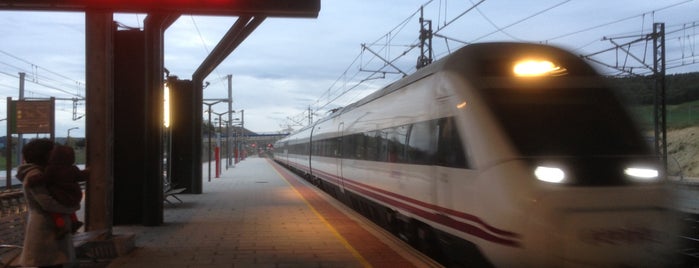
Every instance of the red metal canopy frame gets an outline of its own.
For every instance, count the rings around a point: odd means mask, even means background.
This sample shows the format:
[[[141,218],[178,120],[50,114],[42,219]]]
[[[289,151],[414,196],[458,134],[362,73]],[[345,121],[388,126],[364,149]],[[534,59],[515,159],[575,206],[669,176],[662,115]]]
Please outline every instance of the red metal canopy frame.
[[[145,13],[160,12],[199,15],[242,16],[240,15],[278,17],[302,17],[313,18],[317,17],[320,9],[320,0],[0,0],[0,10],[66,11],[86,11],[90,9],[102,9],[109,10],[115,13]]]
[[[193,77],[196,93],[195,98],[202,99],[202,80],[214,69],[268,17],[283,17],[316,18],[320,10],[320,0],[0,0],[0,10],[33,11],[62,11],[85,12],[86,34],[86,108],[88,112],[86,119],[87,157],[90,168],[90,177],[86,193],[86,230],[112,229],[114,168],[113,163],[114,102],[113,67],[113,47],[112,22],[114,13],[148,13],[145,25],[146,37],[146,77],[148,88],[152,89],[148,97],[149,115],[147,120],[149,124],[157,124],[162,117],[162,103],[164,32],[182,14],[203,15],[238,16],[239,18],[211,53],[199,67]],[[163,220],[162,195],[162,178],[159,169],[151,168],[145,175],[145,191],[154,196],[144,204],[145,214],[150,215],[142,224],[149,225],[161,225]],[[145,165],[158,168],[162,162],[160,150],[149,145]],[[147,144],[160,146],[162,139],[161,133],[147,133]],[[201,186],[194,193],[201,193]],[[201,164],[198,171],[201,175]]]

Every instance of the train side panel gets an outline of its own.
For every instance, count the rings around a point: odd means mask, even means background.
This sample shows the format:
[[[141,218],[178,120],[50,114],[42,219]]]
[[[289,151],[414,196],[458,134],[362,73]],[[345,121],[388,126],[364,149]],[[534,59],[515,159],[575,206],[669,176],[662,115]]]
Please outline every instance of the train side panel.
[[[443,263],[455,266],[525,266],[546,267],[575,266],[664,266],[672,249],[676,225],[669,204],[671,196],[657,177],[638,177],[627,170],[654,171],[654,161],[628,120],[607,89],[600,85],[597,73],[577,57],[562,50],[539,45],[501,43],[473,45],[460,50],[400,81],[317,123],[314,128],[288,139],[288,163],[320,183],[321,187],[378,222],[412,245]],[[515,78],[511,68],[521,59],[550,60],[553,65],[561,63],[550,77]],[[554,179],[539,171],[555,171]]]
[[[432,120],[447,115],[438,113],[433,77],[427,77],[403,89],[382,97],[381,101],[369,102],[360,109],[355,109],[320,124],[319,127],[329,132],[319,132],[318,140],[329,139],[337,139],[341,136],[348,137],[358,137],[364,143],[378,141],[370,147],[371,152],[353,150],[357,145],[347,141],[338,141],[338,152],[332,157],[313,158],[314,167],[319,177],[386,205],[412,216],[411,212],[407,211],[402,207],[391,206],[386,202],[397,202],[394,197],[385,197],[382,193],[388,192],[401,193],[401,198],[408,197],[418,202],[433,204],[437,198],[432,166],[419,166],[400,163],[399,158],[405,158],[405,152],[392,151],[393,142],[405,143],[410,124]]]

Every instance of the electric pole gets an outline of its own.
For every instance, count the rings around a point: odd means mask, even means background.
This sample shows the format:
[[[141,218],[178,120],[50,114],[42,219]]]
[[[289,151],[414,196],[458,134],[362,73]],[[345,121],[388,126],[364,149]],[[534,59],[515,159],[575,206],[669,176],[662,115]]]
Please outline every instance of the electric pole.
[[[26,73],[20,71],[19,76],[19,100],[22,101],[25,99],[24,93],[25,91],[25,85]],[[17,160],[17,164],[21,164],[22,157],[23,143],[23,134],[18,134],[18,141]],[[9,170],[12,167],[8,167]],[[15,117],[15,121],[16,123],[16,119]]]
[[[231,132],[232,118],[233,109],[232,108],[233,101],[232,96],[232,76],[230,73],[227,77],[228,85],[228,124],[226,134],[226,168],[227,170],[231,164],[232,166],[232,162],[231,153],[232,147],[230,141]]]
[[[423,7],[421,7],[420,10],[421,15],[419,19],[420,25],[420,33],[419,37],[420,41],[420,48],[421,54],[417,60],[416,68],[419,69],[428,65],[433,62],[432,55],[432,36],[433,36],[431,20],[425,20],[423,16]]]
[[[661,157],[663,168],[663,172],[667,172],[667,142],[666,138],[667,134],[666,113],[666,91],[665,76],[666,72],[665,59],[665,38],[664,23],[654,23],[652,36],[653,42],[653,55],[654,59],[653,64],[653,72],[655,80],[655,99],[654,103],[655,131],[655,150]]]

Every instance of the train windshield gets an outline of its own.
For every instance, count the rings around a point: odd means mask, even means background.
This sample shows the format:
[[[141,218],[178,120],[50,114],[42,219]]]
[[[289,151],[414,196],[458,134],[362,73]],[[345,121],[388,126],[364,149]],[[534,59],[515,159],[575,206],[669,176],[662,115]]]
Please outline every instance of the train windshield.
[[[503,127],[521,154],[528,156],[584,156],[619,155],[649,155],[648,146],[623,107],[612,91],[606,88],[504,88],[491,88],[483,91],[484,96]]]

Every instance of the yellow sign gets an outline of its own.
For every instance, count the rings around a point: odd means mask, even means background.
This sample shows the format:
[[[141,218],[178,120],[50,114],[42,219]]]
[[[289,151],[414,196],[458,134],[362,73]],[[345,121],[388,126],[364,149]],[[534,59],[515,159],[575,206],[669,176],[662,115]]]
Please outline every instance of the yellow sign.
[[[54,107],[52,101],[16,101],[15,105],[16,113],[16,134],[35,133],[51,133],[53,111]]]

